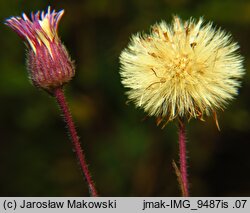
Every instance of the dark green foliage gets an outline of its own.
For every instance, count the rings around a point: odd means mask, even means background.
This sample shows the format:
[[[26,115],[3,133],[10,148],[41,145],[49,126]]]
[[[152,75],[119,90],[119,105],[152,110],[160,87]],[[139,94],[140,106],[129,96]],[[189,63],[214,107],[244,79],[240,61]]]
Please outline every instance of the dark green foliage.
[[[76,63],[76,76],[66,87],[66,92],[91,171],[100,195],[107,196],[179,196],[180,194],[174,171],[171,164],[173,159],[178,161],[177,127],[175,123],[170,123],[162,130],[156,126],[154,118],[149,118],[140,110],[136,109],[132,103],[126,104],[125,90],[120,83],[119,68],[119,54],[126,46],[132,33],[147,30],[149,26],[163,19],[170,22],[172,14],[177,14],[184,18],[204,16],[204,20],[210,20],[227,31],[231,32],[234,38],[241,46],[240,52],[245,58],[245,67],[247,71],[238,98],[228,105],[227,110],[218,113],[221,131],[218,131],[212,117],[206,118],[206,122],[192,120],[188,125],[189,175],[192,196],[250,196],[250,124],[249,68],[250,52],[249,38],[250,34],[250,1],[228,1],[167,0],[152,1],[148,0],[129,1],[123,0],[88,0],[80,1],[72,0],[70,1],[53,1],[52,9],[65,9],[65,13],[59,25],[59,35]],[[56,103],[44,91],[39,91],[30,84],[25,66],[25,55],[24,46],[18,36],[1,23],[0,30],[0,64],[1,68],[0,85],[0,196],[88,196],[87,187],[83,181],[70,143],[64,129]],[[26,1],[10,0],[0,2],[0,18],[2,22],[10,16],[32,11],[45,10],[50,1]]]

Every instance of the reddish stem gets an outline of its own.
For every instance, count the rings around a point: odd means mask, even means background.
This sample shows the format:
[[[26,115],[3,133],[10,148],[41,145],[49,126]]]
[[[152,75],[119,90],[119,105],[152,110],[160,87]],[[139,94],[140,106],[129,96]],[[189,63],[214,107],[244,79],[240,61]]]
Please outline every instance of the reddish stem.
[[[95,187],[92,179],[86,162],[84,153],[81,147],[81,146],[78,135],[77,134],[75,126],[70,113],[69,108],[66,101],[63,90],[62,88],[58,88],[54,90],[54,95],[56,99],[63,114],[65,122],[67,126],[73,145],[82,171],[89,188],[90,195],[94,197],[98,196],[97,191]]]
[[[189,195],[188,186],[187,169],[187,164],[186,147],[186,142],[185,131],[185,127],[184,122],[180,120],[179,123],[179,155],[180,171],[182,184],[183,190],[183,196],[188,197]]]

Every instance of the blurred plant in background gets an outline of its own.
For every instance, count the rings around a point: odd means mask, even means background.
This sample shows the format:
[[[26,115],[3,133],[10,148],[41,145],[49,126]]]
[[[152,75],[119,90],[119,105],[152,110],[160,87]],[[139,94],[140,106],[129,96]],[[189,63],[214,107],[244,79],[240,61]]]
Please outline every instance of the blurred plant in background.
[[[174,124],[169,124],[167,130],[163,131],[156,127],[152,118],[147,118],[143,112],[135,110],[132,104],[127,106],[123,88],[120,82],[118,57],[122,49],[126,47],[131,34],[148,28],[148,26],[163,19],[170,22],[173,14],[178,14],[184,19],[203,16],[207,20],[213,20],[215,24],[232,33],[234,40],[239,42],[241,54],[246,57],[245,68],[249,69],[250,50],[248,45],[250,17],[250,1],[216,0],[209,1],[185,0],[172,1],[168,0],[152,1],[148,0],[128,1],[123,0],[71,1],[18,1],[10,0],[0,2],[0,15],[3,22],[7,16],[43,9],[49,4],[54,8],[65,9],[64,25],[58,30],[71,55],[76,61],[77,75],[66,88],[66,93],[70,94],[69,101],[79,132],[88,142],[85,147],[97,187],[103,196],[173,196],[179,193],[174,171],[169,162],[177,158],[176,135],[176,128]],[[0,90],[1,111],[0,116],[1,146],[0,150],[1,186],[1,196],[77,196],[88,195],[87,189],[78,188],[82,183],[74,158],[68,150],[72,145],[63,142],[68,138],[60,132],[64,126],[56,115],[58,111],[53,102],[47,100],[47,95],[33,89],[29,83],[25,74],[23,47],[19,39],[2,24],[0,32],[0,39],[2,50],[0,60],[1,67]],[[191,121],[188,128],[189,152],[191,168],[190,172],[192,196],[250,196],[250,158],[248,154],[250,130],[248,122],[250,118],[249,76],[247,72],[238,97],[221,116],[217,114],[222,130],[219,134],[212,119],[208,118],[205,123]],[[11,57],[13,63],[8,63]]]

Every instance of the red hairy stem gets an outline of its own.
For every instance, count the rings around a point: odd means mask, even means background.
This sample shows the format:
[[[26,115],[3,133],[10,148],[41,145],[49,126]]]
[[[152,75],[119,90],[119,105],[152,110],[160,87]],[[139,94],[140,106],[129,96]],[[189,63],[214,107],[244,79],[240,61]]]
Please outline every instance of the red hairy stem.
[[[65,122],[67,126],[73,145],[78,160],[82,171],[89,188],[90,195],[94,197],[98,197],[97,191],[95,187],[89,171],[88,166],[86,162],[84,153],[80,143],[79,138],[77,134],[75,126],[70,113],[69,108],[66,101],[63,90],[62,88],[58,88],[54,90],[54,96],[56,99],[63,114]]]
[[[187,175],[188,177],[187,170],[187,159],[186,152],[187,154],[186,145],[185,127],[184,121],[180,120],[179,121],[179,157],[180,169],[181,181],[182,187],[181,185],[182,190],[182,193],[184,197],[188,197],[189,196],[188,185],[188,180]]]

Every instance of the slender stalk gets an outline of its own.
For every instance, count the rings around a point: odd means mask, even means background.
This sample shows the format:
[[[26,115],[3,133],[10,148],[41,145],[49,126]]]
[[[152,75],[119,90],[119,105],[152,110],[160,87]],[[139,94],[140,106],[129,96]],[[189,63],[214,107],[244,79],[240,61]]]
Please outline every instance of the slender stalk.
[[[188,197],[189,196],[188,185],[187,171],[187,167],[186,144],[185,130],[185,126],[184,121],[183,122],[180,118],[179,123],[179,159],[180,167],[181,183],[182,193],[184,197]]]
[[[90,195],[94,197],[98,196],[97,191],[95,187],[89,171],[88,166],[86,162],[84,153],[80,143],[79,138],[77,134],[75,126],[70,113],[69,108],[66,101],[63,90],[62,88],[58,88],[54,90],[54,96],[56,99],[63,114],[64,118],[66,124],[72,141],[76,154],[78,160],[80,164],[81,169],[84,175],[84,176],[89,188]]]

